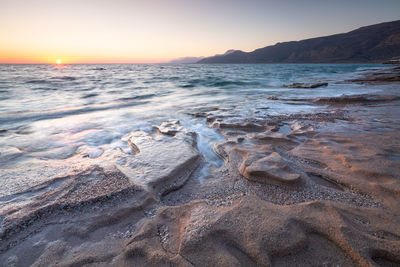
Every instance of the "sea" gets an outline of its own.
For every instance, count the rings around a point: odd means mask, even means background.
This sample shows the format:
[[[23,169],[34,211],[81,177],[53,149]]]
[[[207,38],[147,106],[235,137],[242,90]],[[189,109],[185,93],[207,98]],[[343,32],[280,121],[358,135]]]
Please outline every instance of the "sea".
[[[213,145],[224,140],[217,130],[211,127],[204,117],[193,115],[199,112],[213,110],[237,119],[263,119],[273,115],[309,112],[322,107],[306,103],[295,104],[275,100],[285,98],[308,98],[370,93],[379,93],[382,88],[345,81],[356,78],[368,71],[385,68],[385,65],[373,64],[218,64],[213,65],[191,64],[89,64],[53,65],[49,64],[31,65],[5,65],[0,65],[0,209],[12,204],[21,205],[29,199],[20,199],[15,203],[18,194],[63,174],[93,164],[98,164],[102,154],[114,149],[126,150],[126,157],[132,157],[127,140],[131,132],[139,130],[150,132],[153,126],[168,120],[177,120],[185,127],[197,132],[197,148],[204,158],[206,169],[219,168],[222,162],[213,150]],[[311,89],[300,89],[283,87],[295,83],[327,82],[327,86]],[[24,194],[24,198],[29,198],[29,194]],[[117,160],[111,164],[120,164]]]

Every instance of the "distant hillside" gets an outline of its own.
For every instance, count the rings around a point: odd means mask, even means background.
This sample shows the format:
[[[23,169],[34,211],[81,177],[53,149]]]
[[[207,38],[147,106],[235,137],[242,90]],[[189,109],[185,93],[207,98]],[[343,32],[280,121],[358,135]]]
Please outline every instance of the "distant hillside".
[[[363,62],[380,62],[390,60],[391,58],[400,56],[400,20],[389,22],[363,27],[353,31],[346,33],[297,41],[279,43],[249,52],[245,52],[237,50],[231,50],[227,53],[202,59],[197,63],[340,63]]]
[[[205,57],[184,57],[180,58],[174,59],[168,62],[168,63],[175,64],[188,64],[195,63],[204,58]]]
[[[206,58],[204,57],[182,57],[180,58],[174,59],[168,62],[168,63],[173,64],[187,64],[196,63],[200,60]],[[240,50],[229,49],[231,50],[227,50],[224,54],[219,54],[214,56],[216,56],[227,55],[234,52],[238,51]]]

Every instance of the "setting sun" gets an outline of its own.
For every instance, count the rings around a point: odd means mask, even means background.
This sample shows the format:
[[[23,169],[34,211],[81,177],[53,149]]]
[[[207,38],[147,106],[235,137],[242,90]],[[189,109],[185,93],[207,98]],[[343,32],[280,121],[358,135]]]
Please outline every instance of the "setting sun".
[[[61,64],[63,62],[59,59],[57,59],[56,62],[56,64]]]

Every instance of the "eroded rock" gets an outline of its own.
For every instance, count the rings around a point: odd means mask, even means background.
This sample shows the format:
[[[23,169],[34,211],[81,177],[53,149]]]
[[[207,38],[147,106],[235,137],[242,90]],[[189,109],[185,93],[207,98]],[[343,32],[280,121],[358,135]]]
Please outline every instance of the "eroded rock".
[[[275,100],[295,102],[312,102],[318,104],[328,104],[332,106],[335,105],[356,105],[369,104],[387,102],[395,101],[400,99],[400,97],[393,95],[386,95],[364,94],[359,94],[355,95],[343,95],[335,97],[328,97],[306,98],[284,98],[270,97],[269,100]]]
[[[127,157],[121,152],[118,153],[125,160],[116,166],[134,183],[142,186],[157,196],[162,195],[183,185],[191,174],[197,167],[199,163],[200,154],[195,147],[196,141],[196,134],[192,131],[188,130],[180,125],[178,121],[169,121],[162,124],[158,128],[160,134],[148,133],[141,131],[132,132],[128,140],[129,146],[134,153],[133,157]]]
[[[279,182],[290,183],[300,180],[300,175],[294,172],[277,152],[273,152],[267,156],[263,157],[259,154],[254,154],[246,153],[243,159],[243,162],[239,169],[240,173],[246,178],[253,181],[263,182],[265,183],[277,181]]]
[[[387,232],[398,235],[399,231],[393,224],[394,217],[389,214],[380,212],[374,209],[363,209],[352,211],[349,206],[318,201],[284,207],[275,205],[250,196],[237,201],[232,206],[216,208],[200,201],[191,203],[180,207],[168,207],[163,209],[152,219],[142,225],[132,238],[122,254],[116,259],[116,263],[147,264],[157,264],[164,265],[175,264],[201,266],[277,266],[286,263],[311,266],[322,264],[346,266],[369,265],[374,265],[374,261],[370,257],[370,252],[382,250],[395,257],[400,256],[400,250],[391,245],[392,240],[378,239],[369,233],[382,230],[387,226]],[[164,241],[160,240],[160,228],[168,230],[168,239]],[[379,224],[372,227],[361,223],[366,220],[372,222],[383,221]]]
[[[358,78],[349,80],[350,82],[363,83],[388,83],[399,82],[400,80],[400,69],[399,67],[395,67],[393,68],[387,69],[370,72],[366,73],[363,77]]]
[[[175,120],[170,120],[165,122],[164,122],[159,126],[155,126],[161,134],[169,135],[171,136],[175,136],[178,132],[183,131],[186,129],[180,125],[179,121]]]

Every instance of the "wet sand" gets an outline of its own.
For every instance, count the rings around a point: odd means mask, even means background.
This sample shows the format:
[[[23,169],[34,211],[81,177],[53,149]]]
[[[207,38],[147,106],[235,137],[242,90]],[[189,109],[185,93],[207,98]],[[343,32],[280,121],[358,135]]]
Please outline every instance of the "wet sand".
[[[196,133],[187,129],[177,121],[168,121],[154,127],[151,133],[133,132],[128,140],[133,156],[119,165],[106,164],[107,159],[119,159],[121,151],[116,150],[102,154],[103,164],[76,170],[28,190],[7,197],[10,202],[28,195],[35,200],[8,210],[1,209],[0,263],[5,266],[269,266],[400,266],[400,260],[400,85],[395,78],[377,80],[375,74],[369,74],[363,80],[351,81],[379,84],[390,82],[392,86],[381,94],[299,99],[274,98],[297,106],[300,102],[316,106],[315,112],[258,118],[236,119],[230,111],[214,106],[193,110],[192,116],[203,117],[209,126],[218,130],[227,139],[215,145],[214,149],[224,163],[221,168],[210,168],[209,178],[200,179],[205,162],[196,145],[197,139]],[[398,69],[392,69],[390,77],[398,75]]]

